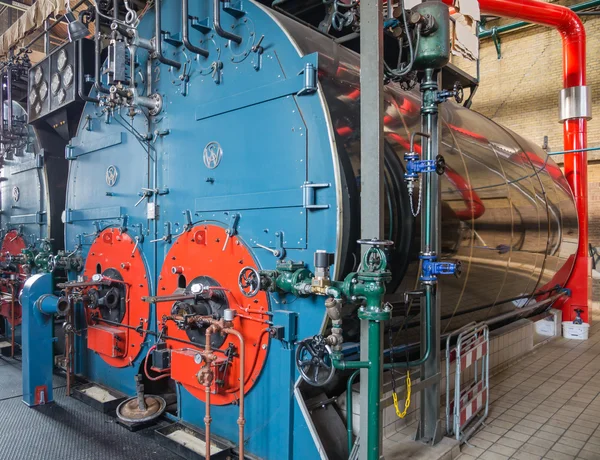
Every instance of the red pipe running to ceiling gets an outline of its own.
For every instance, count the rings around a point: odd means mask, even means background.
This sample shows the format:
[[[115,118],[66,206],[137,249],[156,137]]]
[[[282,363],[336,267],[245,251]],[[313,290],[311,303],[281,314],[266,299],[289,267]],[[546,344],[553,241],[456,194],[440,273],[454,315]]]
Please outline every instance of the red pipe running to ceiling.
[[[526,21],[555,28],[561,36],[563,44],[563,88],[580,87],[586,86],[586,34],[583,24],[577,14],[566,7],[536,0],[479,0],[481,13]],[[587,152],[581,152],[564,155],[564,173],[574,195],[579,221],[579,235],[578,248],[574,269],[567,284],[572,291],[572,295],[563,306],[563,321],[569,321],[575,318],[575,309],[582,309],[584,321],[589,322],[588,308],[591,304],[591,263],[588,254],[588,221]],[[579,150],[587,148],[587,117],[582,116],[563,120],[564,150]],[[453,0],[443,0],[445,4],[453,5]]]

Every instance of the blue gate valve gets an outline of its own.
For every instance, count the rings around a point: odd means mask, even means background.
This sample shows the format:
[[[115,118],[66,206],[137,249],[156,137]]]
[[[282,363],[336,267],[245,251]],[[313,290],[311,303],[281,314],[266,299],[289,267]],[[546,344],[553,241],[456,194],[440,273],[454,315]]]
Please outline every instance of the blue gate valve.
[[[436,256],[432,255],[421,255],[420,257],[422,261],[422,273],[420,278],[423,283],[433,283],[437,282],[437,276],[442,275],[453,275],[459,278],[462,272],[462,265],[460,261],[450,262],[438,262]]]

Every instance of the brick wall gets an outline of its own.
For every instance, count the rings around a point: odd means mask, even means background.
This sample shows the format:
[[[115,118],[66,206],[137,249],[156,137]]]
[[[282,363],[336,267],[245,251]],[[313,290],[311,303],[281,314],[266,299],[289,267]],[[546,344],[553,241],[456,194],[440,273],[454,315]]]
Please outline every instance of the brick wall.
[[[562,150],[562,124],[558,123],[558,95],[562,87],[562,42],[558,33],[553,29],[540,26],[532,26],[521,30],[500,35],[502,59],[498,60],[496,49],[491,38],[481,41],[480,86],[474,100],[472,108],[538,144],[542,143],[544,136],[548,136],[551,151]],[[591,88],[594,119],[588,123],[588,147],[600,146],[600,16],[582,16],[587,35],[587,84]],[[589,152],[590,230],[590,243],[600,247],[600,152]],[[475,75],[475,65],[454,56],[453,63]],[[509,19],[491,22],[487,27],[513,22]],[[579,1],[559,1],[554,3],[569,5],[579,3]],[[557,162],[562,163],[562,157],[554,156]]]

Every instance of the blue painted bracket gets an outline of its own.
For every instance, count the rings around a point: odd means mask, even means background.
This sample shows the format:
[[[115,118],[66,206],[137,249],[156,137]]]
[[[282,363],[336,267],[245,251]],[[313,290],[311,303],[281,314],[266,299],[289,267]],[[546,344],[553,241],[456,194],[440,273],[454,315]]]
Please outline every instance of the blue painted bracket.
[[[192,18],[191,21],[191,27],[200,32],[203,34],[205,34],[209,33],[212,29],[211,22],[209,18],[205,18],[201,20],[198,18]]]
[[[290,78],[257,88],[235,95],[212,101],[197,107],[195,113],[196,121],[200,121],[209,118],[269,101],[292,95],[296,95],[306,90],[304,71],[301,74]],[[313,53],[304,57],[304,69],[306,64],[310,64],[314,69],[318,69],[318,53]]]
[[[297,339],[297,327],[298,313],[289,311],[279,310],[274,310],[272,318],[273,324],[275,328],[282,327],[282,332],[279,339],[287,345],[293,345]]]
[[[123,143],[125,140],[125,132],[119,132],[101,136],[90,136],[91,138],[84,141],[79,137],[74,137],[70,143],[65,147],[65,156],[67,160],[73,160],[80,156],[94,152],[116,145]]]
[[[52,274],[36,274],[27,280],[21,294],[22,316],[22,378],[23,402],[30,407],[49,403],[53,401],[52,377],[53,373],[53,318],[52,314],[43,313],[42,310],[50,312],[56,307],[58,299],[52,294],[54,286]],[[43,304],[43,308],[37,308]]]
[[[14,225],[21,225],[34,224],[43,225],[45,222],[45,218],[46,212],[37,212],[32,214],[14,215],[10,216],[10,223]]]
[[[93,208],[77,210],[69,209],[65,210],[63,222],[68,224],[81,221],[105,220],[112,219],[122,219],[124,214],[123,211],[123,207],[118,206]]]
[[[195,213],[228,211],[233,210],[239,211],[243,210],[284,208],[303,207],[309,210],[329,209],[329,204],[317,204],[317,195],[316,191],[319,189],[329,188],[331,184],[316,184],[307,181],[298,188],[274,191],[201,198],[196,198],[195,203]],[[232,203],[237,203],[233,208]]]
[[[261,192],[244,194],[220,196],[216,197],[196,198],[195,203],[195,213],[226,211],[236,210],[269,209],[291,207],[303,207],[303,188],[299,188],[277,191]],[[233,202],[235,205],[232,209]]]
[[[31,170],[36,169],[41,169],[43,166],[43,156],[41,152],[40,154],[36,155],[35,159],[22,163],[16,166],[12,170],[12,175],[17,174]]]

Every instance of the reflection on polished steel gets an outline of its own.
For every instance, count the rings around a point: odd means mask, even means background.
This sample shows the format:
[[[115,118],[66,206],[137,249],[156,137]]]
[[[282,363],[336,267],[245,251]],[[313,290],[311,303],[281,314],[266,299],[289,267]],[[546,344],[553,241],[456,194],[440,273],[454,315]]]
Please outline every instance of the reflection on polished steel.
[[[572,195],[566,179],[558,166],[541,148],[481,115],[452,102],[440,105],[443,123],[441,152],[448,167],[442,179],[442,258],[458,259],[462,262],[463,274],[460,278],[445,277],[441,278],[443,331],[453,330],[471,321],[479,321],[515,310],[534,294],[565,282],[572,269],[578,238],[578,224]],[[343,185],[339,190],[342,213],[339,252],[348,255],[342,262],[345,271],[351,270],[356,259],[353,243],[359,230],[360,144],[360,115],[359,56],[322,36],[307,34],[305,28],[282,16],[278,16],[302,54],[319,53],[319,80],[333,126]],[[406,92],[393,83],[386,87],[385,101],[386,181],[387,206],[385,220],[388,238],[397,242],[391,265],[395,275],[390,299],[400,299],[402,292],[418,288],[419,219],[413,219],[403,178],[404,166],[403,154],[408,150],[410,134],[420,129],[420,96],[418,89]],[[505,302],[516,297],[524,297],[522,302]]]

